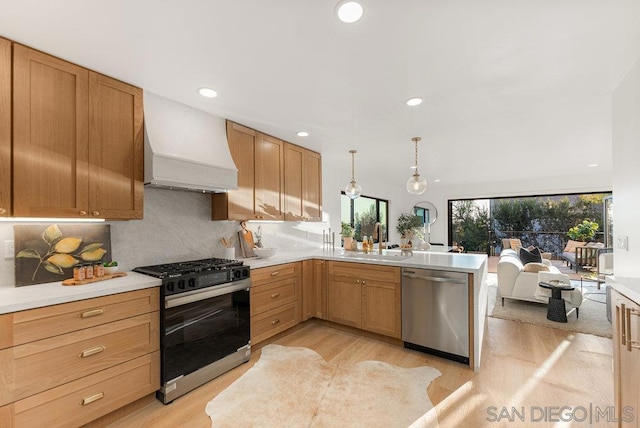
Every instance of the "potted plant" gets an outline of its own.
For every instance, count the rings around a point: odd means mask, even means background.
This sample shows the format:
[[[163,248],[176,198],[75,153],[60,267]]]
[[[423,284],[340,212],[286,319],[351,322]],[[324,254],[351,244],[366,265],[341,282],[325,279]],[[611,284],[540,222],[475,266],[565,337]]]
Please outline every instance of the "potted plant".
[[[599,227],[598,223],[588,220],[583,220],[582,222],[571,228],[569,230],[567,234],[572,240],[583,242],[591,241],[594,237]]]
[[[424,224],[422,218],[411,213],[401,213],[399,217],[396,230],[401,236],[401,248],[411,248],[412,244],[411,240],[416,236],[421,236],[420,230],[424,228]]]
[[[113,274],[118,271],[118,262],[114,260],[112,261],[103,263],[104,271],[105,275],[109,275]]]
[[[343,247],[347,250],[353,250],[353,238],[355,234],[355,230],[351,224],[346,222],[341,222],[341,235],[343,239]]]

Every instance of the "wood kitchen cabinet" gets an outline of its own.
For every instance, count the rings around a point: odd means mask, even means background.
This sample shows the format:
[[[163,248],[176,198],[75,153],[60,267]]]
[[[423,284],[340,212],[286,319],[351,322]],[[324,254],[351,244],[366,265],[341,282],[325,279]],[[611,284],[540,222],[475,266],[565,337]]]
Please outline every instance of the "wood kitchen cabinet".
[[[285,220],[300,221],[322,221],[321,185],[322,181],[321,158],[320,154],[286,142],[284,163],[285,167]]]
[[[142,90],[88,70],[84,68],[18,44],[13,44],[13,215],[32,217],[90,217],[120,219],[142,218],[143,166],[143,131]]]
[[[327,298],[327,320],[396,338],[401,338],[401,268],[375,265],[344,262],[328,261]]]
[[[311,318],[326,319],[326,268],[325,270],[326,263],[324,260],[314,259],[309,260],[303,260],[302,265],[303,274],[302,281],[302,322]]]
[[[150,394],[158,389],[160,383],[159,332],[159,289],[153,288],[0,315],[0,387],[0,425],[14,428],[40,426],[54,427],[80,426]]]
[[[298,324],[301,319],[302,293],[301,284],[302,262],[296,262],[254,269],[251,270],[252,286],[250,290],[251,338],[251,343],[255,344],[290,328]]]
[[[284,220],[284,200],[283,196],[284,182],[284,145],[283,141],[227,120],[227,136],[230,152],[238,171],[238,189],[212,195],[212,220]]]
[[[12,119],[11,98],[12,66],[11,68],[11,42],[5,39],[0,38],[0,217],[6,217],[12,215],[11,200],[11,187],[12,183],[11,168],[11,123]]]
[[[612,320],[613,326],[614,361],[614,386],[616,418],[620,427],[640,426],[637,412],[640,407],[640,391],[637,382],[640,377],[640,304],[624,296],[616,291],[612,290],[611,302],[614,315]]]

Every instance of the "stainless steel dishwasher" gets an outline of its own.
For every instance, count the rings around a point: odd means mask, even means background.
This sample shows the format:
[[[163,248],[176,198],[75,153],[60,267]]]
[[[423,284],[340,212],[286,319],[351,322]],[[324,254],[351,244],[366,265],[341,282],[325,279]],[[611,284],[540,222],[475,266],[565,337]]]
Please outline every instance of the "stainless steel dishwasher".
[[[469,297],[468,275],[465,273],[424,269],[402,268],[402,337],[405,347],[417,350],[467,364],[469,364]]]

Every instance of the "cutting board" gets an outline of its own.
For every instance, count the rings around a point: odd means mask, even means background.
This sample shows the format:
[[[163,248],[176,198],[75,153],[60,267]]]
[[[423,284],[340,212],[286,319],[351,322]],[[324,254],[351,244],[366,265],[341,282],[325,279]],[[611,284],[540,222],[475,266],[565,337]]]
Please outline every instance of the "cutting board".
[[[81,280],[76,280],[72,278],[62,281],[62,285],[69,286],[82,285],[106,280],[114,278],[127,276],[127,272],[115,272],[115,273],[102,276],[102,277],[93,278]]]

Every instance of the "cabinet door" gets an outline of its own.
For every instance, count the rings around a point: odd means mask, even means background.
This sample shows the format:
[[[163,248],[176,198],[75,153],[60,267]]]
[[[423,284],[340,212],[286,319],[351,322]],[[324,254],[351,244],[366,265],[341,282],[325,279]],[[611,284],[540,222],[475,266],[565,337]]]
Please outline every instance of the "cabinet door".
[[[96,73],[91,72],[89,78],[90,127],[89,134],[89,216],[113,219],[141,219],[143,215],[143,127],[142,90]]]
[[[300,221],[304,220],[303,203],[303,165],[305,154],[301,147],[286,143],[285,146],[285,156],[284,160],[285,172],[284,192],[285,202],[285,220]]]
[[[634,425],[628,425],[629,414],[625,414],[625,409],[635,412],[640,407],[640,392],[637,385],[637,380],[640,376],[640,328],[640,306],[615,291],[612,294],[612,301],[615,305],[613,313],[614,351],[614,370],[615,404],[617,420],[622,422],[620,426],[638,426],[636,420]]]
[[[286,142],[285,147],[285,181],[284,185],[285,203],[285,219],[296,221],[322,221],[321,196],[321,159],[320,154]]]
[[[303,260],[303,287],[302,296],[303,304],[302,321],[315,317],[319,319],[326,319],[326,301],[325,260]]]
[[[256,142],[255,159],[255,209],[259,219],[284,220],[283,194],[284,168],[284,144],[281,140],[259,133],[258,133]]]
[[[336,276],[330,275],[327,284],[327,320],[350,326],[360,328],[361,324],[361,281],[359,278],[347,276]]]
[[[401,292],[400,283],[387,282],[367,280],[362,279],[362,329],[401,339]]]
[[[213,194],[213,206],[214,220],[228,219],[233,220],[243,220],[255,218],[255,157],[256,131],[231,122],[227,120],[227,136],[230,152],[238,171],[238,189],[230,191],[226,194]]]
[[[320,154],[309,150],[304,150],[303,165],[302,172],[303,170],[303,216],[306,221],[322,221],[322,175],[321,158]]]
[[[88,70],[67,62],[19,45],[14,45],[13,90],[14,114],[13,118],[14,216],[86,217],[88,213]]]
[[[11,43],[7,40],[0,38],[0,217],[11,216],[11,116],[12,112],[11,105]]]

